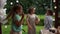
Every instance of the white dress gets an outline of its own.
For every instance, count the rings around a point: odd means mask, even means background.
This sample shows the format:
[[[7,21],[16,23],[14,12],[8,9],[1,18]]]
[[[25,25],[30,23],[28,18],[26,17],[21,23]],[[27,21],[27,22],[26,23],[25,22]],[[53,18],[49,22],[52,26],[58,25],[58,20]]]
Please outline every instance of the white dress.
[[[38,17],[34,14],[30,15],[29,13],[28,16],[29,24],[30,24],[32,28],[31,30],[28,26],[28,34],[36,34],[36,26],[35,28],[36,24],[35,26],[35,19]]]

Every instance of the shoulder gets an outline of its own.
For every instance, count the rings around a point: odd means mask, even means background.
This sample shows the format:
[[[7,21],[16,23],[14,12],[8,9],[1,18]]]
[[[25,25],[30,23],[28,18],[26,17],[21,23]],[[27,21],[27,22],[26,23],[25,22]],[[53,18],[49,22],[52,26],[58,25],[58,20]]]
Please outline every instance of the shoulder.
[[[29,16],[29,14],[26,14],[27,19]]]
[[[45,19],[50,19],[48,18],[50,17],[45,15]]]
[[[34,15],[35,17],[39,17],[35,14]]]
[[[36,14],[32,14],[35,15],[36,17]]]
[[[29,14],[26,14],[26,16],[29,16]]]
[[[31,14],[27,14],[27,16],[29,15]]]
[[[45,18],[48,18],[50,16],[45,15]]]

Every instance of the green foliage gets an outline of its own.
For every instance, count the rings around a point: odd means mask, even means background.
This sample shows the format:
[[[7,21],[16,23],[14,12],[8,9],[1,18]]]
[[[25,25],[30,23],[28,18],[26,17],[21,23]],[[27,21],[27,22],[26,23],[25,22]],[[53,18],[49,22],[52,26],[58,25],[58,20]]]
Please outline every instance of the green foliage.
[[[11,25],[7,25],[7,28],[5,28],[5,25],[2,25],[2,34],[10,34],[11,29]],[[39,34],[40,30],[43,29],[43,26],[36,26],[36,34]],[[26,32],[23,32],[22,30],[22,34],[27,34],[28,33],[28,29],[27,25],[23,25],[23,27]]]
[[[32,6],[33,7],[37,8],[36,9],[36,14],[45,14],[46,10],[45,12],[45,7],[50,5],[50,0],[17,0],[19,1],[19,5],[20,3],[23,7],[24,13],[28,13],[28,10],[27,9]],[[8,9],[6,10],[7,12],[8,13],[12,7],[12,6],[16,4],[16,0],[7,0],[7,3],[5,7]],[[13,2],[13,5],[9,4],[12,2]],[[45,4],[45,5],[44,6],[44,4]]]
[[[40,21],[38,25],[43,26],[44,24],[44,15],[37,15],[40,20]],[[12,21],[11,17],[9,20],[8,18],[8,21],[7,25],[11,25]],[[25,15],[23,25],[27,25],[26,21],[26,17]]]

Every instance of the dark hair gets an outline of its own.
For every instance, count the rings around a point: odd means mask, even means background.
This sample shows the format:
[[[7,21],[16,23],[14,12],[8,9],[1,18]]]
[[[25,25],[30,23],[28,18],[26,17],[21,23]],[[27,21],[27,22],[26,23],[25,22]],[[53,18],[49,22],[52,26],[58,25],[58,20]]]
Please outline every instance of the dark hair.
[[[9,13],[9,17],[10,15],[11,17],[10,13],[11,15],[12,13],[12,19],[13,17],[16,12],[16,10],[21,9],[22,9],[22,6],[19,4],[15,5],[14,5]]]
[[[14,5],[8,15],[6,19],[10,17],[10,15],[13,19],[15,13],[17,9],[22,9],[22,6],[18,4],[16,5]]]
[[[28,9],[28,13],[31,14],[31,11],[34,10],[34,7],[31,7]]]
[[[19,4],[17,4],[13,6],[11,10],[12,12],[16,12],[17,9],[22,9],[22,6]]]
[[[53,15],[53,14],[52,10],[47,10],[49,14],[49,15]]]

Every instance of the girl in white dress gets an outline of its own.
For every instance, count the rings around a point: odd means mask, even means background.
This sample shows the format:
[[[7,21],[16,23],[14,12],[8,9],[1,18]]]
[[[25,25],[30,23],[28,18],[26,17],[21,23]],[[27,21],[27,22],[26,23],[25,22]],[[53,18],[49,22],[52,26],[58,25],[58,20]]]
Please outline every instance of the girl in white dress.
[[[29,15],[28,13],[27,18],[28,30],[28,34],[36,34],[36,25],[34,24],[38,24],[39,20],[38,17],[33,13],[35,13],[35,9],[33,7],[29,9]]]

